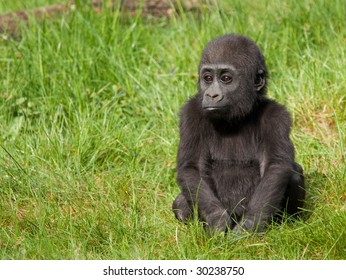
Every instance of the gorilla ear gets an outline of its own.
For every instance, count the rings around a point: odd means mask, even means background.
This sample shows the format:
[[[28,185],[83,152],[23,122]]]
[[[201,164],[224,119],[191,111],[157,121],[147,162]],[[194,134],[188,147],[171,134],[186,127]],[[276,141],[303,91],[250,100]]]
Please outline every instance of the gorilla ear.
[[[258,91],[259,91],[265,86],[266,82],[265,74],[263,70],[261,69],[259,69],[255,79],[255,90]]]

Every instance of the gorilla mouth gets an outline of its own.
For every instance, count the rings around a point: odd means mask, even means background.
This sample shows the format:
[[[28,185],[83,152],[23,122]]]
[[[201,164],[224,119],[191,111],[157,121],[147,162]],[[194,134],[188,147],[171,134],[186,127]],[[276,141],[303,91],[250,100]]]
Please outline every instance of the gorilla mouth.
[[[227,108],[227,106],[223,106],[217,107],[210,106],[202,108],[206,111],[215,111],[226,110]]]
[[[217,107],[207,107],[205,108],[204,109],[204,110],[209,111],[214,111],[220,109]]]

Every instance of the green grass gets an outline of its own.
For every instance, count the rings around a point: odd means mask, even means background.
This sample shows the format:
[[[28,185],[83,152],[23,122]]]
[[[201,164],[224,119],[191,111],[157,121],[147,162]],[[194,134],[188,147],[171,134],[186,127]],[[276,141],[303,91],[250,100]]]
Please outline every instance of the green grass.
[[[21,10],[31,10],[35,8],[46,6],[54,4],[66,3],[70,0],[23,0],[13,1],[1,0],[0,3],[0,10],[1,14],[9,12],[13,12]],[[84,1],[86,0],[77,0],[78,2]]]
[[[169,19],[144,19],[140,17],[126,18],[117,12],[105,11],[99,14],[83,9],[63,18],[38,22],[31,20],[29,28],[21,27],[21,38],[14,40],[1,35],[0,50],[0,259],[346,259],[346,253],[346,143],[346,7],[343,1],[251,1],[231,1],[211,2],[211,8],[205,8],[202,13],[184,12]],[[179,139],[178,130],[178,112],[183,103],[196,92],[197,70],[200,55],[205,43],[219,35],[230,32],[241,33],[256,40],[265,54],[271,77],[268,95],[289,107],[294,121],[292,139],[295,143],[297,159],[305,168],[307,190],[306,217],[302,220],[270,226],[264,235],[237,239],[221,235],[209,236],[203,230],[202,225],[194,221],[186,225],[180,224],[173,217],[171,203],[179,191],[175,178],[176,152]],[[0,4],[0,12],[19,9],[18,4]],[[34,7],[37,1],[32,1],[27,7]],[[39,1],[44,5],[50,1]]]

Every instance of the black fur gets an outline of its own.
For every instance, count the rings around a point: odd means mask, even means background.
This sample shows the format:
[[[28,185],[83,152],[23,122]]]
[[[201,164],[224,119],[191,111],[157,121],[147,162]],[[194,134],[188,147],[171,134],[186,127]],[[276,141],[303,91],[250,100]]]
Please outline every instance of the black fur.
[[[266,223],[283,210],[292,215],[296,214],[302,206],[305,195],[303,173],[301,166],[294,162],[294,147],[289,137],[291,124],[290,117],[285,107],[265,97],[268,74],[263,55],[255,43],[246,37],[230,34],[216,39],[208,44],[203,53],[199,68],[198,94],[192,97],[181,109],[180,138],[177,161],[177,181],[181,188],[181,192],[173,203],[173,210],[178,220],[185,221],[191,218],[196,207],[199,217],[211,231],[231,229],[236,232],[243,230],[260,232],[264,230]]]

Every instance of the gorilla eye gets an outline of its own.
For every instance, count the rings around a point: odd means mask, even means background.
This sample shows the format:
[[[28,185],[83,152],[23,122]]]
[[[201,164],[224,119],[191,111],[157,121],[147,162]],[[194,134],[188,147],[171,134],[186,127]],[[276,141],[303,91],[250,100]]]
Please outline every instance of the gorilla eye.
[[[221,81],[224,83],[229,83],[233,81],[231,80],[233,80],[231,76],[227,74],[225,74],[221,76]]]
[[[209,74],[205,74],[203,77],[203,80],[207,83],[211,83],[213,80],[213,76]]]

